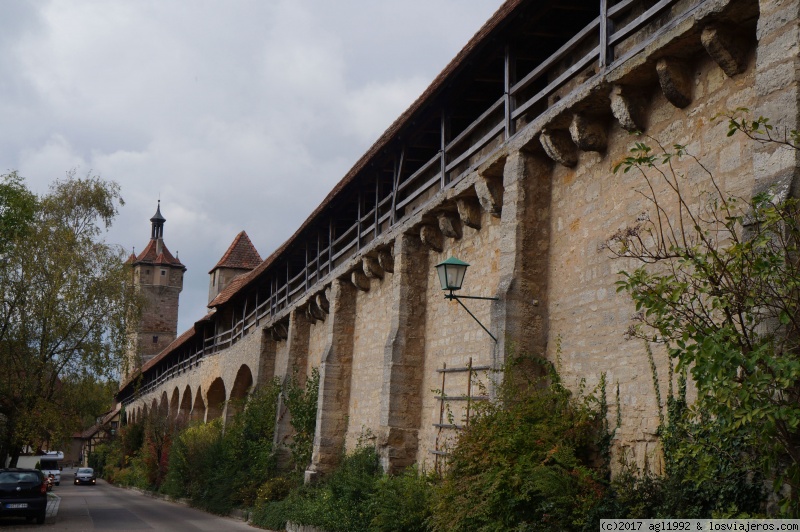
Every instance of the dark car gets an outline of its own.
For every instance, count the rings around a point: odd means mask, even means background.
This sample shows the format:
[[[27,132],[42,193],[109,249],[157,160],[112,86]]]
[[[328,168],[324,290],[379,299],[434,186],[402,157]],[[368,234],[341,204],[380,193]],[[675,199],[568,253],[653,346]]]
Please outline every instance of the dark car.
[[[44,524],[46,516],[47,496],[47,486],[43,475],[40,470],[10,468],[12,469],[0,469],[0,517],[25,517],[30,521],[35,519],[38,524]]]
[[[82,484],[89,484],[93,485],[96,484],[96,476],[94,470],[91,468],[79,468],[76,472],[74,482],[75,485]]]

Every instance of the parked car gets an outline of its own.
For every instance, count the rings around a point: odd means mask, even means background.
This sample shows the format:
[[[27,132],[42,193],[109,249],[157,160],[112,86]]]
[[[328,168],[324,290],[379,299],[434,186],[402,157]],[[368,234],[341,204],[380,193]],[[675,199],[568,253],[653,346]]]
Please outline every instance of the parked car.
[[[0,469],[0,517],[25,517],[30,521],[36,520],[37,524],[43,524],[46,518],[47,496],[47,485],[43,474],[39,470],[29,469],[9,468],[11,469]]]
[[[75,485],[82,484],[87,484],[96,485],[96,476],[94,470],[91,468],[79,468],[76,472],[74,482]]]

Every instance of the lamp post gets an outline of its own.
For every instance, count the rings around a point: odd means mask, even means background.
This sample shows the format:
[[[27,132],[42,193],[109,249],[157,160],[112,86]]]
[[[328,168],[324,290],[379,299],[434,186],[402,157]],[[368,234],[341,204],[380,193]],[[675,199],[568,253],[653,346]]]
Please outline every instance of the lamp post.
[[[451,257],[436,266],[442,290],[449,292],[444,294],[445,299],[456,300],[481,327],[496,343],[498,339],[484,326],[464,304],[461,300],[466,299],[489,300],[495,301],[499,299],[495,297],[488,297],[457,295],[454,292],[461,289],[463,283],[467,268],[470,264],[453,257]]]

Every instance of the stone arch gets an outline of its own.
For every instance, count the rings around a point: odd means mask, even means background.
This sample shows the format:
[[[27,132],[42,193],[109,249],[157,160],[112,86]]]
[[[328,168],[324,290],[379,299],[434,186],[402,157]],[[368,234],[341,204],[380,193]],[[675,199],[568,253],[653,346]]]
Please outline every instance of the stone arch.
[[[192,394],[191,389],[189,385],[187,385],[184,390],[182,398],[180,402],[178,418],[183,421],[188,421],[191,419],[192,403]]]
[[[190,421],[196,421],[203,422],[205,419],[206,409],[205,404],[203,400],[201,390],[199,386],[198,388],[195,397],[190,416]]]
[[[171,398],[169,404],[169,412],[171,416],[177,418],[179,413],[179,406],[180,392],[177,386],[173,390]]]
[[[209,421],[222,417],[226,399],[226,390],[222,378],[218,377],[212,383],[209,387],[206,395],[207,403],[207,407],[206,420]]]
[[[162,391],[161,400],[159,406],[159,414],[167,419],[169,416],[170,408],[168,396],[166,391]]]
[[[230,392],[226,416],[226,422],[231,419],[234,415],[242,409],[245,403],[247,397],[253,386],[253,379],[251,370],[246,364],[242,364],[239,369]]]

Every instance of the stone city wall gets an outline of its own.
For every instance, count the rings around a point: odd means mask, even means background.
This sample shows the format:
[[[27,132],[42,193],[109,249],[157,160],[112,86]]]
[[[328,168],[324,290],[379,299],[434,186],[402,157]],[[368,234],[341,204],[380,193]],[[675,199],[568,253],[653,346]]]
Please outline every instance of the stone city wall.
[[[629,62],[551,99],[550,108],[456,185],[441,192],[401,225],[380,236],[362,253],[337,267],[324,281],[285,312],[228,349],[204,359],[201,365],[134,401],[134,410],[158,400],[163,391],[206,390],[220,376],[229,395],[241,366],[249,367],[255,383],[320,368],[320,397],[310,478],[335,466],[342,448],[352,449],[363,435],[375,442],[386,471],[397,471],[415,462],[431,467],[456,430],[435,424],[465,424],[466,402],[451,400],[448,415],[441,417],[442,369],[472,366],[499,368],[510,353],[542,355],[558,363],[567,383],[576,387],[583,378],[591,389],[605,372],[612,425],[620,408],[622,424],[615,436],[615,454],[657,471],[660,466],[656,436],[658,420],[650,368],[643,344],[624,338],[634,310],[626,296],[615,291],[619,271],[636,265],[613,257],[604,244],[613,233],[636,220],[649,207],[640,193],[646,185],[639,174],[612,171],[638,139],[627,131],[637,129],[668,147],[679,142],[698,158],[728,193],[744,196],[777,184],[785,194],[793,189],[797,153],[748,141],[742,134],[727,138],[726,120],[713,117],[741,106],[787,127],[797,127],[798,26],[800,1],[761,0],[756,34],[738,34],[732,47],[706,19],[720,21],[735,2],[706,2],[693,18],[676,25]],[[499,297],[499,301],[465,301],[474,314],[498,339],[497,344],[454,302],[444,299],[433,266],[452,255],[470,263],[464,294]],[[687,189],[701,205],[709,179],[693,161],[675,161],[677,171],[685,173]],[[467,373],[445,373],[445,395],[467,395]],[[471,395],[491,394],[493,373],[482,370],[475,373]],[[285,416],[278,421],[278,441],[288,441],[292,430]],[[662,387],[667,388],[664,352],[655,351]]]

